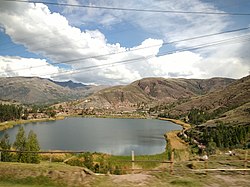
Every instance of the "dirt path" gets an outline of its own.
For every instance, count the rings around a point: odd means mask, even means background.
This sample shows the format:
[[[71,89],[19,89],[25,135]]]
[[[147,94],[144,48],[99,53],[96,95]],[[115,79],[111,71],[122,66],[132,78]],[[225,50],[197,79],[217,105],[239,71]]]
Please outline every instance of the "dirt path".
[[[130,183],[134,185],[143,186],[147,185],[148,183],[152,178],[152,176],[147,174],[129,174],[125,175],[113,175],[112,174],[111,179],[114,183],[119,184]]]

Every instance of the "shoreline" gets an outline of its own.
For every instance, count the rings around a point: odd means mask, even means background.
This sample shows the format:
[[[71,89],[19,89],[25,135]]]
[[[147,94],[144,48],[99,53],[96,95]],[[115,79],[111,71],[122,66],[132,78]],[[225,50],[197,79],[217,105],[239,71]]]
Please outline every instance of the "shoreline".
[[[183,122],[179,120],[168,118],[148,118],[144,116],[136,116],[130,115],[132,116],[126,115],[113,115],[115,116],[109,115],[84,115],[86,116],[78,115],[65,115],[61,116],[58,116],[54,118],[41,118],[37,119],[21,120],[10,121],[2,122],[0,124],[0,131],[3,131],[7,129],[13,128],[14,126],[28,123],[32,123],[49,121],[62,120],[66,118],[67,117],[74,117],[93,118],[106,118],[123,119],[156,119],[160,120],[169,121],[182,126],[184,131],[192,127],[191,126],[191,125],[187,123]]]
[[[14,127],[14,126],[29,123],[44,122],[49,121],[62,120],[66,118],[67,117],[74,117],[91,118],[106,118],[123,119],[148,119],[144,116],[128,115],[92,115],[76,115],[72,114],[74,115],[63,115],[57,116],[54,118],[40,118],[36,119],[22,120],[22,119],[10,121],[2,122],[0,122],[0,132]]]
[[[41,118],[37,119],[21,120],[10,121],[2,122],[0,124],[0,131],[3,131],[14,127],[14,126],[28,123],[32,123],[41,122],[50,121],[61,120],[65,119],[66,116],[59,116],[55,118]]]
[[[160,120],[168,121],[172,122],[178,125],[181,125],[182,126],[184,131],[190,129],[191,127],[191,125],[180,120],[169,118],[156,118]]]
[[[178,133],[181,133],[179,132],[187,130],[191,128],[191,125],[180,120],[173,119],[169,118],[157,118],[160,120],[169,121],[174,123],[178,125],[180,125],[184,128],[181,130],[173,130],[165,133],[164,135],[166,142],[166,147],[168,143],[170,145],[171,149],[176,150],[182,150],[183,158],[183,159],[187,159],[189,157],[188,148],[188,144],[182,140],[182,139],[178,137]]]
[[[0,132],[14,127],[14,126],[28,123],[32,123],[49,121],[62,120],[66,118],[66,117],[70,117],[97,118],[104,118],[131,119],[154,119],[152,118],[144,118],[137,116],[136,115],[137,118],[134,117],[136,116],[100,116],[88,115],[84,116],[74,115],[70,115],[64,116],[66,115],[62,116],[58,116],[54,118],[43,118],[37,119],[23,120],[9,121],[0,123]],[[166,147],[168,143],[170,144],[172,149],[176,149],[178,150],[182,149],[182,150],[187,148],[187,145],[176,135],[180,132],[187,129],[191,128],[191,125],[187,123],[183,122],[179,120],[168,118],[153,118],[155,119],[172,122],[183,127],[183,129],[181,130],[174,130],[167,132],[164,133],[164,135],[166,142]]]

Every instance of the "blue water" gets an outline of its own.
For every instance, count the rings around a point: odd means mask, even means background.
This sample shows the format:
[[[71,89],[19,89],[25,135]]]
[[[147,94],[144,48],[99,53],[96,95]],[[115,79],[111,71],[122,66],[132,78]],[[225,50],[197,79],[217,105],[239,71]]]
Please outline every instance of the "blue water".
[[[164,135],[167,131],[183,129],[182,127],[171,122],[152,119],[121,119],[99,118],[89,118],[71,117],[63,120],[43,122],[31,123],[23,125],[27,135],[30,130],[33,130],[37,135],[42,150],[80,150],[94,152],[101,152],[116,155],[130,155],[132,150],[134,150],[136,155],[161,153],[165,150],[166,144]],[[10,135],[10,141],[13,142],[17,133],[19,127],[18,125],[13,128],[5,131]],[[0,138],[4,133],[0,132]]]

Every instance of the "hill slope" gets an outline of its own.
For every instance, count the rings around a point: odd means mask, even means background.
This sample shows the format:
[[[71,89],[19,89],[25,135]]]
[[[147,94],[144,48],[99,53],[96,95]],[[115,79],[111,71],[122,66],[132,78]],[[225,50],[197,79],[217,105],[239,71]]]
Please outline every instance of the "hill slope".
[[[193,98],[189,101],[176,106],[176,107],[172,109],[171,113],[176,115],[184,114],[191,110],[193,108],[201,109],[205,111],[212,112],[219,109],[224,110],[228,110],[233,109],[245,104],[246,103],[250,102],[250,95],[249,97],[250,89],[250,76],[247,76],[232,83],[223,89],[220,89],[216,91],[209,93],[205,95]]]
[[[49,104],[55,102],[62,101],[66,101],[80,98],[85,97],[90,94],[94,92],[99,87],[91,86],[84,86],[80,87],[71,82],[68,84],[66,83],[62,86],[63,83],[54,82],[50,80],[36,77],[10,77],[6,78],[0,78],[0,100],[14,100],[26,104]]]
[[[159,100],[172,99],[176,99],[190,97],[192,96],[205,94],[212,91],[216,90],[220,88],[223,88],[234,81],[233,79],[223,78],[201,79],[174,79],[154,78],[147,78],[140,80],[136,81],[131,84],[138,87],[146,93],[146,94]]]
[[[203,124],[203,126],[208,126],[216,124],[220,121],[221,121],[227,124],[242,125],[250,124],[250,102],[247,103],[242,105],[234,109],[228,111],[222,114],[219,118],[210,120]]]
[[[124,86],[116,86],[102,90],[92,95],[78,105],[77,107],[84,108],[90,108],[88,107],[120,110],[134,110],[146,105],[155,105],[158,103],[171,103],[179,99],[184,98],[190,98],[199,95],[207,93],[220,88],[223,88],[234,81],[233,79],[224,78],[200,79],[175,79],[153,78],[146,78],[134,82],[128,85]]]

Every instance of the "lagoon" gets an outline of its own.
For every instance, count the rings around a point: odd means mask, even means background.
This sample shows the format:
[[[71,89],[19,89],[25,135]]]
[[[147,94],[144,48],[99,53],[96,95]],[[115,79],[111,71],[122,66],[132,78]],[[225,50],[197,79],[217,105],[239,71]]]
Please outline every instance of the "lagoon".
[[[161,153],[165,150],[166,143],[164,135],[167,131],[176,130],[181,130],[182,127],[171,122],[152,119],[123,119],[101,118],[92,118],[70,117],[63,120],[42,122],[23,124],[27,135],[30,130],[32,130],[36,133],[42,150],[73,150],[82,151],[99,152],[117,155],[130,155],[132,150],[134,150],[136,155],[154,154]],[[19,126],[15,126],[14,128],[5,130],[10,136],[10,141],[13,142],[18,131]],[[1,138],[4,132],[0,132],[0,136]]]

